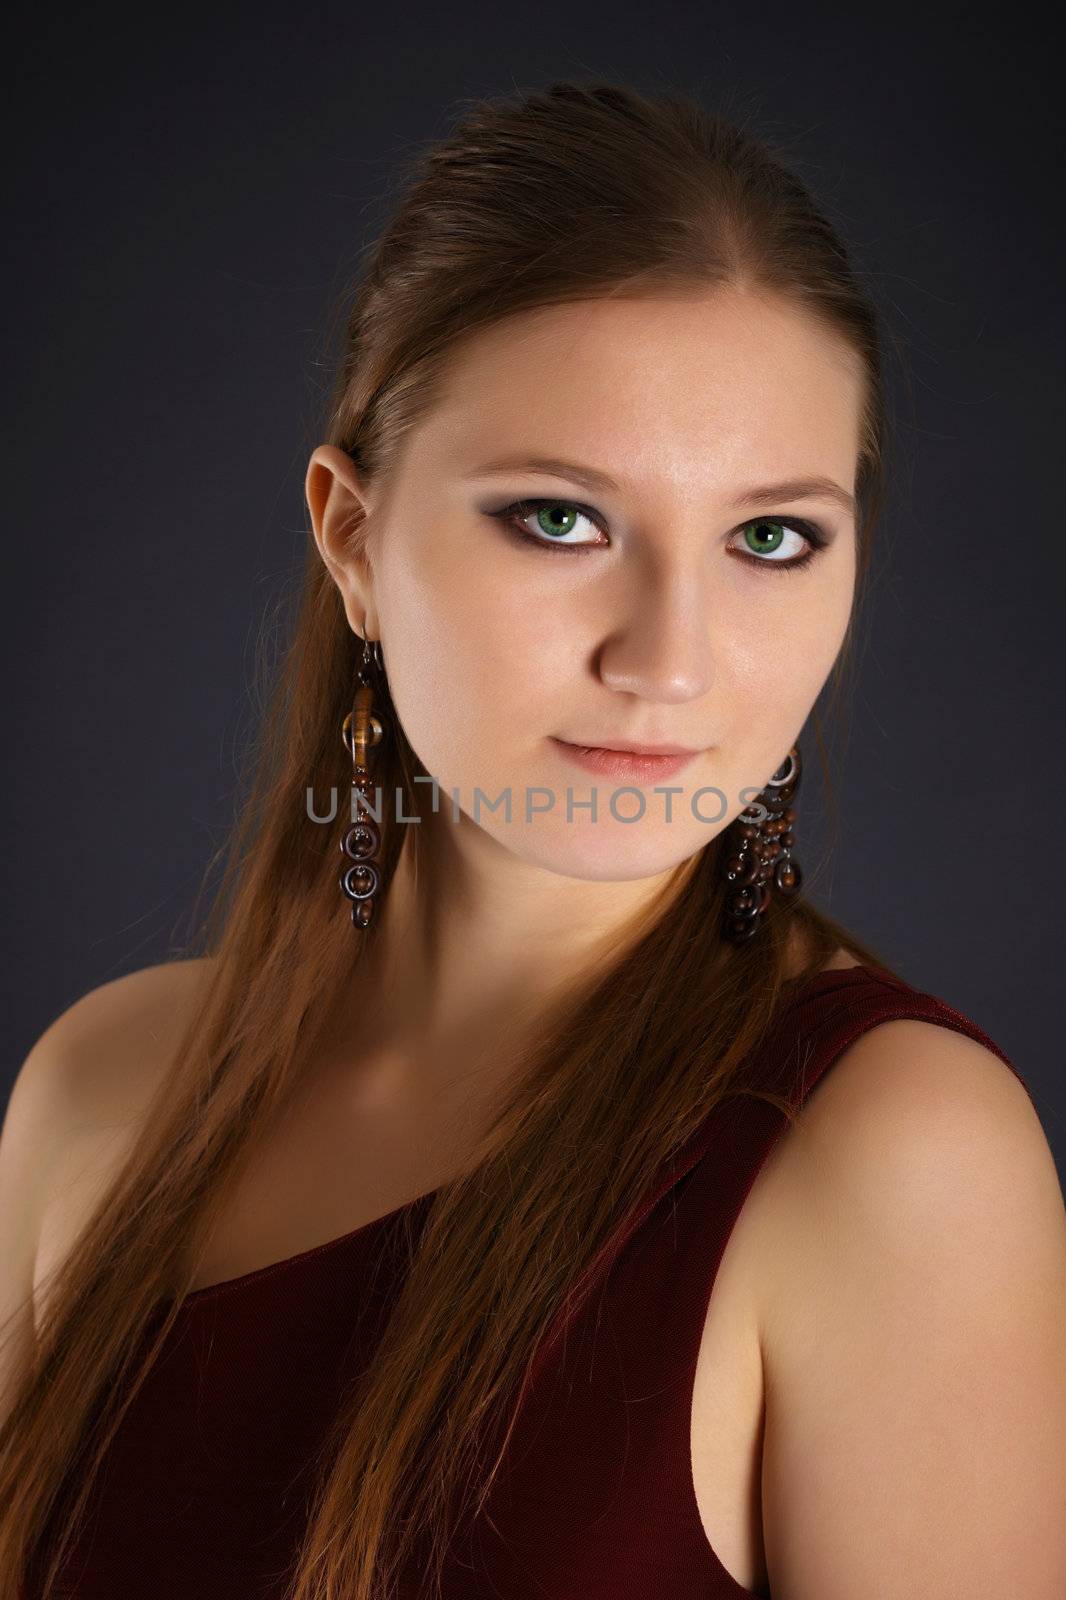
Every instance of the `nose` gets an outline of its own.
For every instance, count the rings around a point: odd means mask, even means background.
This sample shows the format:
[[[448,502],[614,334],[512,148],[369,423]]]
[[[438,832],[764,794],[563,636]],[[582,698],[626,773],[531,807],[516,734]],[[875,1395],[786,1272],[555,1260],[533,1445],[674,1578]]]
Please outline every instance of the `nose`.
[[[703,580],[697,573],[676,570],[670,575],[649,581],[646,575],[631,595],[625,620],[611,627],[597,648],[597,671],[602,682],[611,689],[666,703],[696,699],[708,692],[714,680],[709,606]]]

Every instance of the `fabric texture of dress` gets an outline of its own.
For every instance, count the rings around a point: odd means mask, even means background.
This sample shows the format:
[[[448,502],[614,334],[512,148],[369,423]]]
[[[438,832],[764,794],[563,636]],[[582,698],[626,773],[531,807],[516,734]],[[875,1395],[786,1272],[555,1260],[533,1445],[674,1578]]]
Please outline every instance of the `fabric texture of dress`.
[[[630,1215],[595,1286],[537,1368],[488,1503],[492,1517],[463,1558],[444,1567],[443,1600],[735,1600],[750,1595],[721,1564],[701,1523],[691,1477],[690,1418],[697,1359],[711,1289],[730,1234],[759,1170],[787,1124],[777,1108],[748,1096],[733,1096],[716,1107]],[[365,1368],[397,1285],[380,1244],[401,1215],[416,1227],[432,1197],[428,1194],[334,1241],[187,1296],[159,1358],[121,1424],[93,1490],[87,1523],[48,1598],[24,1590],[26,1600],[281,1600],[307,1515],[308,1467],[337,1410],[339,1397]],[[969,1017],[878,968],[865,966],[824,971],[798,988],[757,1053],[758,1072],[745,1078],[801,1104],[851,1041],[883,1021],[910,1017],[949,1027],[984,1044],[1021,1078],[1002,1050]]]

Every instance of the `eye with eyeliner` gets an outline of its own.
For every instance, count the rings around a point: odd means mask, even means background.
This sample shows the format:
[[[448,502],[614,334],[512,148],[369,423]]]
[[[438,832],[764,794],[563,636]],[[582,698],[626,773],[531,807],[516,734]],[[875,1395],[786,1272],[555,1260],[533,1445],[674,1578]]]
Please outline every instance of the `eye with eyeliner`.
[[[575,511],[586,518],[602,532],[606,532],[602,516],[590,507],[579,502],[547,497],[520,499],[485,514],[502,523],[512,536],[522,542],[553,553],[568,552],[587,553],[605,548],[603,544],[590,541],[569,544],[532,533],[524,524],[526,518],[546,507],[559,507]],[[779,526],[796,532],[805,539],[810,547],[805,554],[785,560],[758,555],[750,551],[732,549],[728,552],[751,566],[793,572],[807,568],[817,553],[828,545],[830,539],[817,524],[795,516],[763,515],[741,524],[738,533],[760,524]]]

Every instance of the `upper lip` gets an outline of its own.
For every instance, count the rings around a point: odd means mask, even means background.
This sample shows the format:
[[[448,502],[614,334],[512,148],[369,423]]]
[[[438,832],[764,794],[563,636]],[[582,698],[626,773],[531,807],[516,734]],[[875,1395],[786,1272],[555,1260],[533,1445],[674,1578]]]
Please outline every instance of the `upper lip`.
[[[596,748],[640,755],[689,755],[697,753],[697,749],[670,743],[639,743],[623,739],[610,738],[606,740],[585,741],[579,740],[561,740],[564,742],[587,748]]]

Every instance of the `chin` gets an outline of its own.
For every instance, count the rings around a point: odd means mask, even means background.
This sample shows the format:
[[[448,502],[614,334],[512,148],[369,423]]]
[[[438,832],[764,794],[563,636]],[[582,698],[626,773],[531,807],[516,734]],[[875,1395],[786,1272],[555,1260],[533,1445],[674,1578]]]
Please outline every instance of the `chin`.
[[[631,881],[668,872],[699,851],[713,836],[709,829],[695,835],[660,824],[642,829],[640,824],[620,824],[613,819],[607,825],[569,826],[564,821],[551,826],[551,819],[541,817],[539,828],[534,825],[490,830],[500,843],[525,861],[562,876],[589,881]]]

